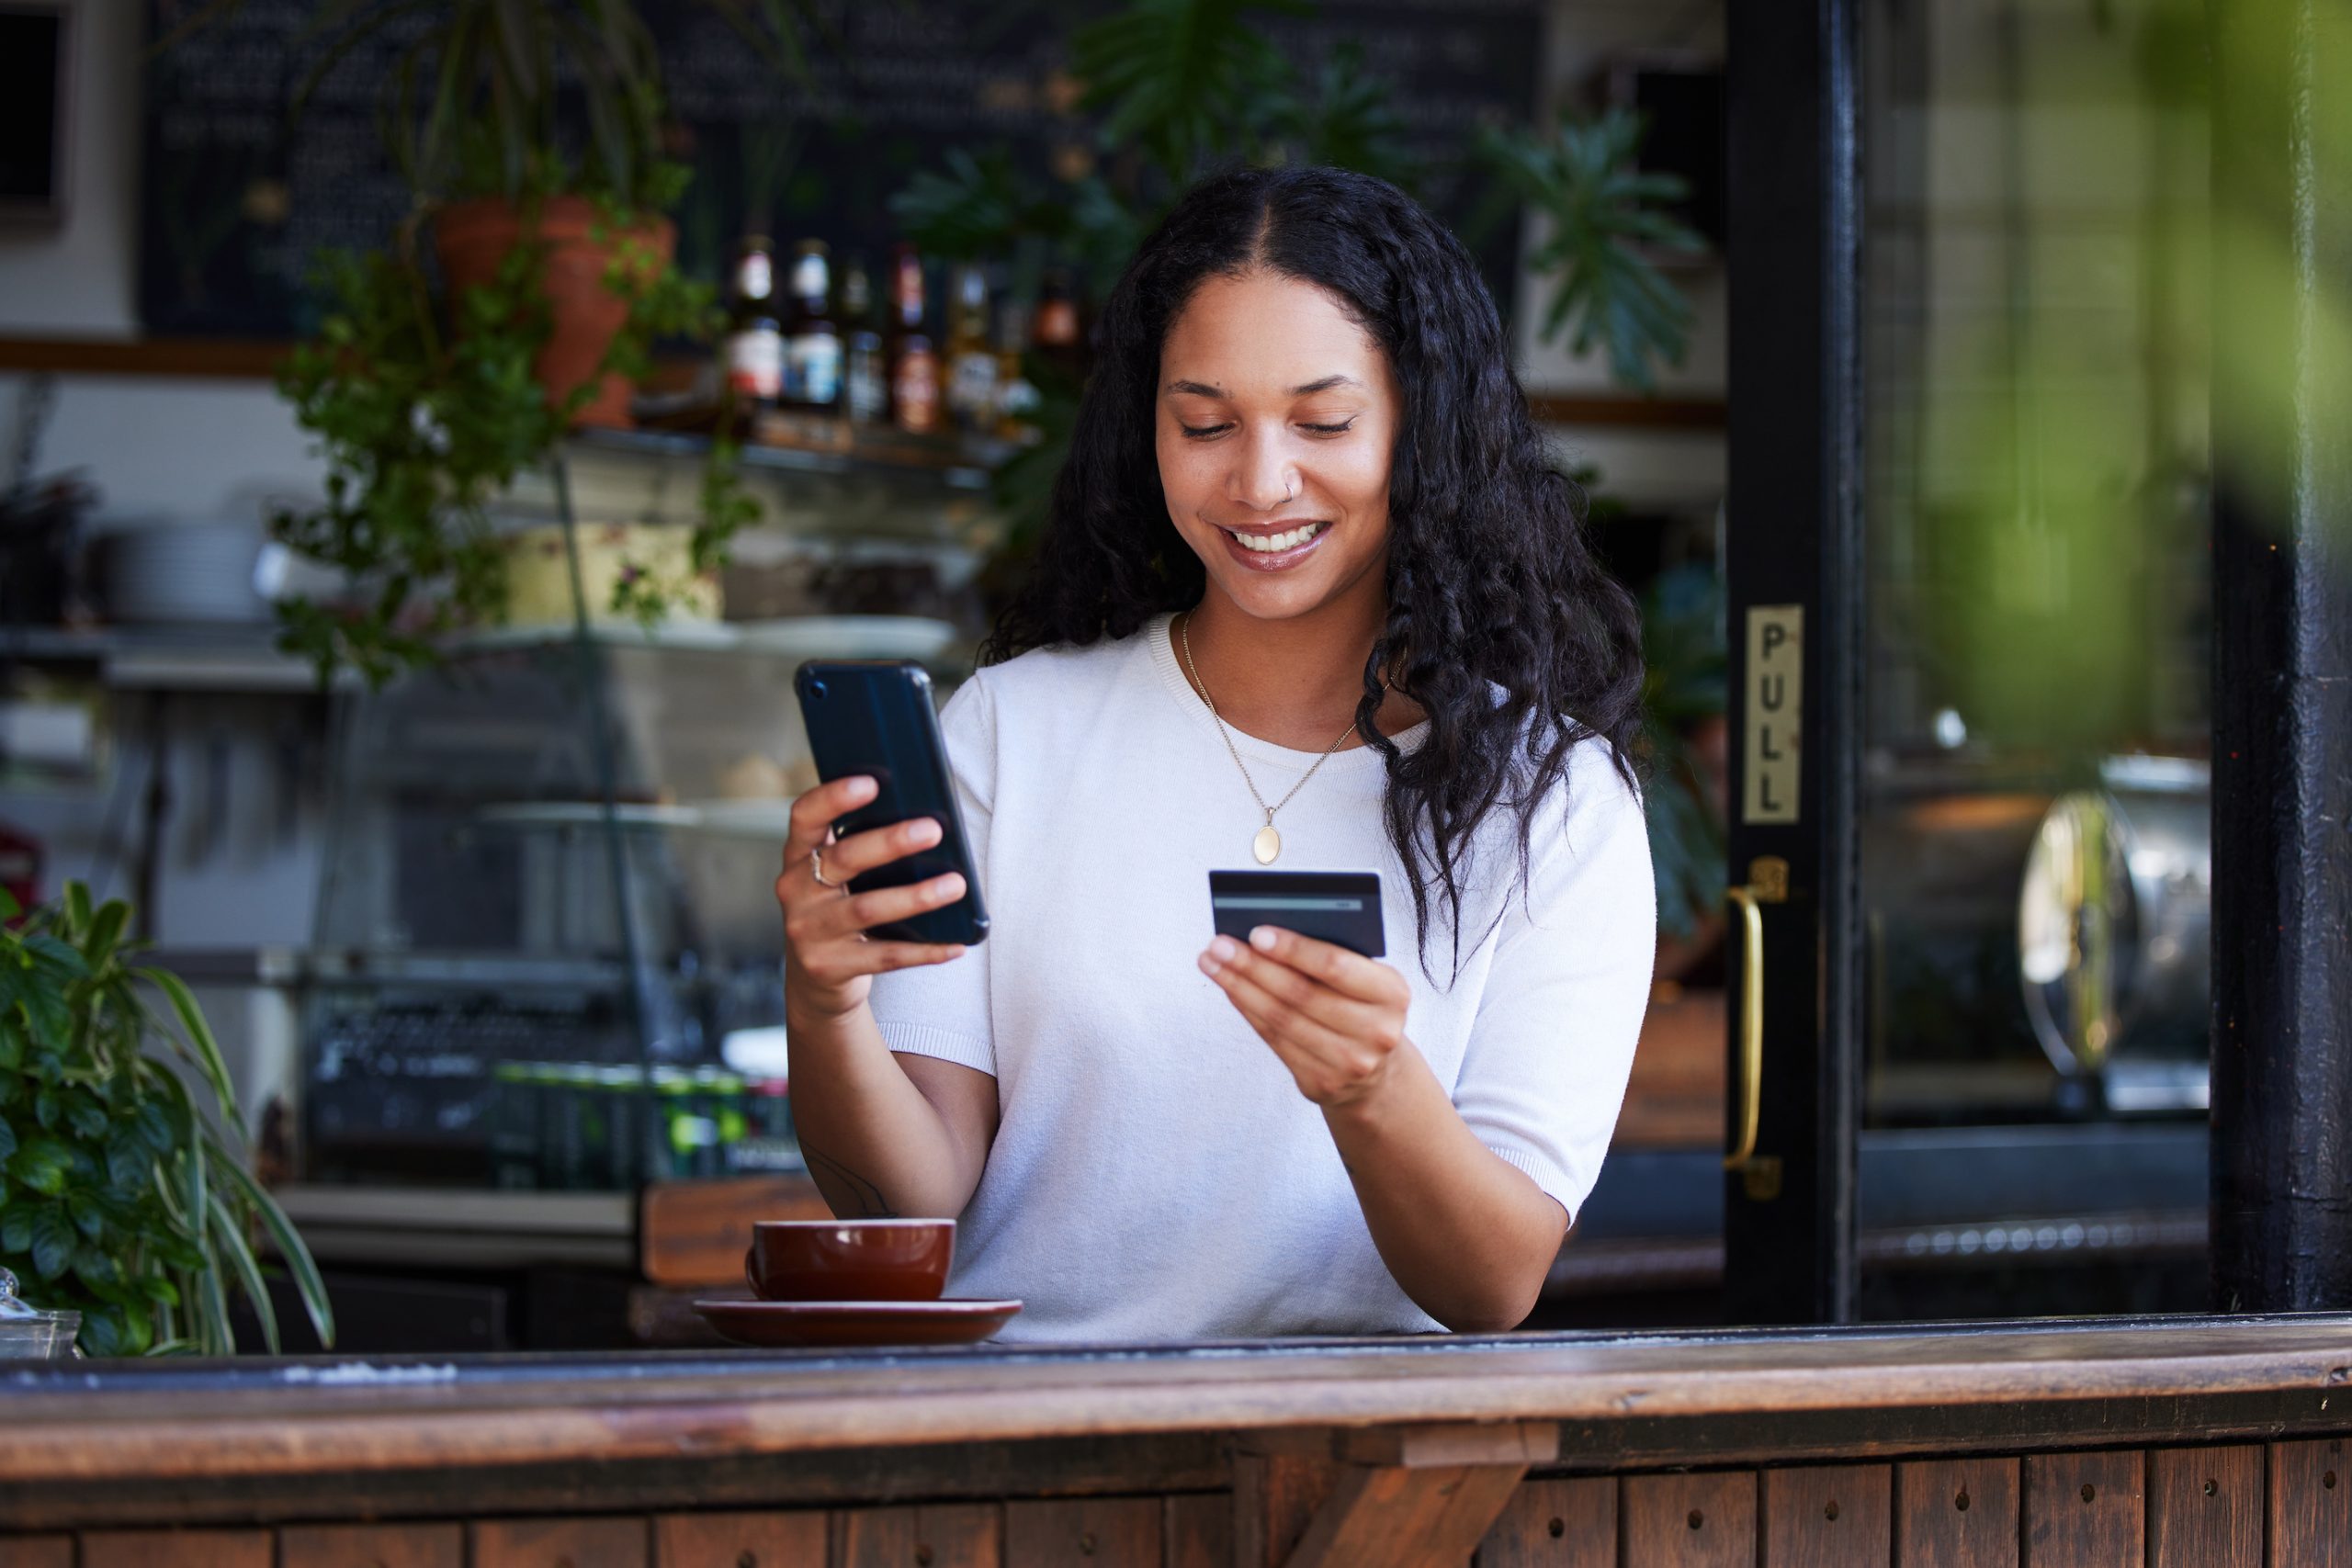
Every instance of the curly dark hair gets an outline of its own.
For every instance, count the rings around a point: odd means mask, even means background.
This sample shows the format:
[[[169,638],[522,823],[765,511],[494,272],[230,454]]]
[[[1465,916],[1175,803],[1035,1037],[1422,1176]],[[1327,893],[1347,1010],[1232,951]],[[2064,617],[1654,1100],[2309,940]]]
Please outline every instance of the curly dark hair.
[[[1634,600],[1598,562],[1586,536],[1584,491],[1553,465],[1511,369],[1501,321],[1469,253],[1403,191],[1378,178],[1331,167],[1229,169],[1197,184],[1146,241],[1104,303],[1095,357],[1031,578],[1001,616],[982,653],[992,663],[1037,647],[1080,646],[1132,635],[1156,615],[1194,605],[1205,589],[1205,569],[1167,516],[1156,458],[1155,419],[1161,346],[1172,323],[1205,278],[1262,270],[1329,290],[1386,352],[1403,403],[1390,470],[1385,624],[1367,655],[1356,728],[1385,758],[1385,826],[1408,873],[1425,970],[1435,884],[1450,909],[1453,971],[1460,970],[1463,886],[1473,878],[1476,829],[1498,807],[1514,813],[1522,891],[1537,808],[1565,777],[1572,748],[1598,739],[1631,786],[1644,678]],[[1427,713],[1427,739],[1407,753],[1377,728],[1384,678]]]

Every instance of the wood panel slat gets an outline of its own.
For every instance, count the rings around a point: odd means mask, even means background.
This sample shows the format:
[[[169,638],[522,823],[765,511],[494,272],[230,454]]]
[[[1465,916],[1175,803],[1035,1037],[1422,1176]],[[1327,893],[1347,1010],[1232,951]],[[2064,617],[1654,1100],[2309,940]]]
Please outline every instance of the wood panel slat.
[[[1164,1497],[1163,1540],[1165,1568],[1231,1568],[1236,1560],[1234,1550],[1234,1505],[1231,1494],[1184,1494]]]
[[[2259,1445],[2153,1450],[2147,1455],[2148,1525],[2147,1568],[2264,1568],[2264,1453]]]
[[[654,1568],[828,1568],[829,1515],[818,1510],[768,1511],[725,1511],[662,1515],[652,1520]]]
[[[1405,1466],[1343,1467],[1331,1493],[1286,1562],[1286,1568],[1424,1568],[1432,1564],[1465,1564],[1519,1483],[1524,1466]]]
[[[2347,1444],[2342,1438],[2274,1443],[2268,1449],[2267,1524],[2269,1562],[2278,1568],[2352,1568],[2352,1464],[2347,1464]]]
[[[2139,1450],[2092,1450],[2031,1455],[2023,1460],[2025,1568],[2143,1568],[2145,1558],[2144,1459]]]
[[[1888,1465],[1790,1467],[1764,1472],[1761,1477],[1760,1552],[1766,1568],[1886,1568],[1892,1554],[1893,1477]]]
[[[836,1516],[837,1538],[836,1568],[994,1568],[1002,1562],[1003,1508],[998,1504],[846,1510]]]
[[[1476,1568],[1616,1568],[1618,1558],[1618,1484],[1611,1477],[1527,1479],[1517,1488],[1478,1549]]]
[[[74,1538],[67,1535],[0,1536],[0,1568],[74,1568]]]
[[[1163,1500],[1143,1497],[1008,1502],[1004,1514],[1004,1554],[1008,1562],[1027,1568],[1161,1568]]]
[[[2017,1568],[2019,1559],[2019,1464],[2014,1457],[1910,1462],[1898,1465],[1895,1479],[1895,1568]]]
[[[1233,1562],[1240,1568],[1280,1568],[1329,1496],[1339,1476],[1339,1467],[1327,1460],[1295,1452],[1253,1452],[1243,1450],[1233,1456]]]
[[[277,1533],[277,1568],[465,1568],[464,1526],[455,1521],[444,1523],[284,1527]]]
[[[649,1568],[650,1558],[649,1521],[641,1517],[485,1519],[469,1523],[470,1568]]]
[[[1757,1476],[1753,1471],[1625,1476],[1620,1498],[1622,1568],[1754,1568],[1757,1559]]]
[[[274,1544],[269,1531],[218,1529],[185,1530],[88,1531],[79,1538],[80,1568],[271,1568]]]

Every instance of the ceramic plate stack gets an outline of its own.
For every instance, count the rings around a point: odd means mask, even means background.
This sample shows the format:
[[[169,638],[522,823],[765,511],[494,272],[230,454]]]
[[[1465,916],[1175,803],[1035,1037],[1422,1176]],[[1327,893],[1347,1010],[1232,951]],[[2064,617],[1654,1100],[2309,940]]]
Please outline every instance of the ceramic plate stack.
[[[232,522],[150,525],[117,532],[107,541],[107,600],[111,616],[117,623],[235,624],[268,620],[270,607],[254,584],[254,570],[264,541],[259,525]]]

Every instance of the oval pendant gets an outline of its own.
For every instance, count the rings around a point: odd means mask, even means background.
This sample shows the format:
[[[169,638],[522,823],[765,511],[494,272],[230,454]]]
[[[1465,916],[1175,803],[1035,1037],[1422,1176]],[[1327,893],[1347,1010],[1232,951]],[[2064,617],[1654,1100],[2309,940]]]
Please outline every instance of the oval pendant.
[[[1258,830],[1253,839],[1253,854],[1260,864],[1271,864],[1277,859],[1282,847],[1280,835],[1271,823]]]

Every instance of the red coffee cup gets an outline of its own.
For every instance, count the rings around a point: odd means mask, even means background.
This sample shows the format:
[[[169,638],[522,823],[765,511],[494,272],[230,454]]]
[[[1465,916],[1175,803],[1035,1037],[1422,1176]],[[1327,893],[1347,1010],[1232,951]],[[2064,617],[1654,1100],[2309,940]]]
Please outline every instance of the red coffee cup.
[[[746,1281],[762,1300],[857,1302],[936,1300],[942,1295],[953,1256],[956,1224],[953,1220],[888,1219],[808,1222],[786,1221],[757,1222],[745,1259]]]

